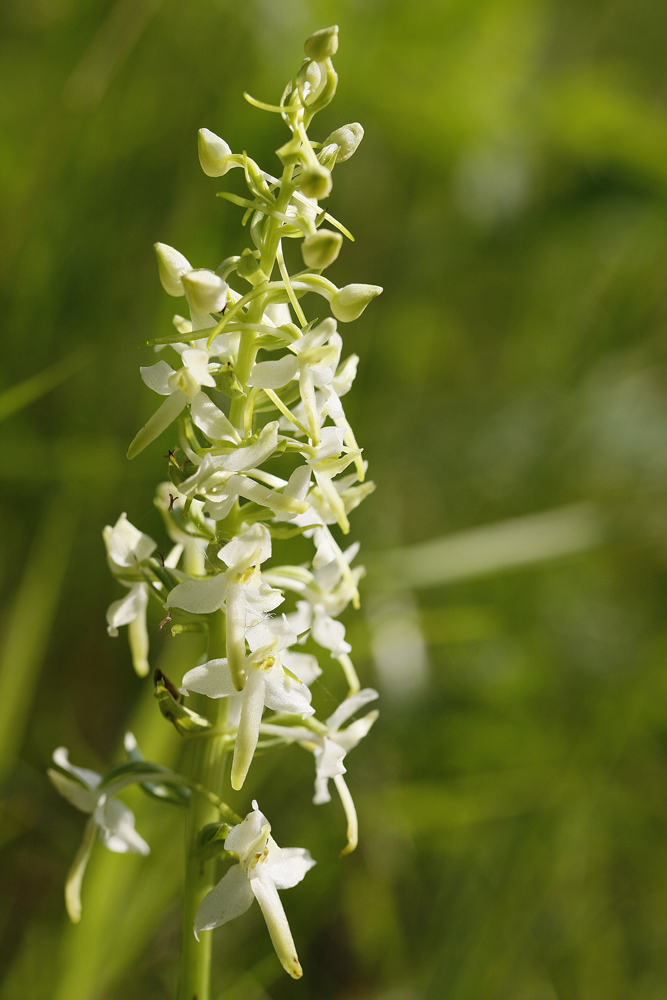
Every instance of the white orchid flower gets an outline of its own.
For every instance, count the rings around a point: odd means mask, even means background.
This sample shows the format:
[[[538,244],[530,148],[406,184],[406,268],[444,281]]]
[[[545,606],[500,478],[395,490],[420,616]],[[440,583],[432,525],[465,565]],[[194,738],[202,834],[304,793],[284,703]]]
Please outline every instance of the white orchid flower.
[[[128,594],[110,605],[107,611],[107,631],[110,636],[117,637],[119,627],[128,625],[128,634],[134,669],[139,676],[146,676],[149,671],[148,655],[149,643],[146,619],[146,612],[148,601],[148,588],[145,582],[132,583],[133,579],[143,581],[139,568],[140,563],[149,558],[157,546],[153,540],[130,523],[123,512],[113,527],[107,525],[102,532],[111,569],[124,585],[130,588]]]
[[[347,697],[325,723],[312,723],[312,728],[267,722],[261,725],[261,733],[266,736],[279,738],[287,743],[298,743],[305,749],[314,754],[316,770],[314,804],[330,802],[329,780],[333,779],[344,809],[347,821],[347,843],[342,853],[349,853],[356,848],[358,840],[358,820],[353,800],[343,777],[347,770],[343,762],[348,752],[355,747],[369,731],[380,713],[375,709],[343,728],[344,724],[363,706],[379,696],[374,689],[366,688]]]
[[[275,951],[284,969],[295,979],[302,977],[302,969],[298,959],[292,935],[278,891],[297,885],[315,863],[307,850],[302,848],[280,848],[270,834],[271,825],[259,810],[257,802],[253,800],[253,810],[243,821],[232,828],[225,841],[225,848],[237,854],[239,862],[231,867],[217,885],[204,897],[195,916],[194,931],[198,939],[202,931],[218,927],[239,916],[247,910],[256,898],[261,908]]]
[[[183,365],[177,372],[163,359],[151,366],[140,368],[142,379],[147,386],[166,399],[135,436],[128,449],[128,458],[133,458],[156,439],[180,414],[188,404],[196,404],[199,397],[203,396],[202,387],[215,387],[215,380],[209,369],[209,352],[203,348],[190,347],[182,350]]]
[[[282,660],[283,652],[297,640],[297,634],[284,615],[280,618],[264,620],[247,630],[245,636],[251,651],[245,662],[246,682],[241,695],[241,707],[231,772],[232,787],[237,790],[242,787],[257,745],[264,706],[276,712],[294,714],[304,718],[315,714],[311,704],[311,694],[306,684],[286,673]],[[206,664],[193,668],[185,674],[182,685],[185,690],[200,693],[212,698],[228,697],[238,695],[228,658],[210,659]]]
[[[122,513],[113,527],[108,525],[103,530],[103,537],[111,570],[115,576],[128,580],[139,580],[143,578],[138,568],[139,564],[150,557],[157,547],[157,543],[130,523],[125,513]]]
[[[340,338],[336,331],[336,321],[330,317],[289,345],[290,353],[276,361],[265,361],[255,364],[248,379],[248,385],[271,389],[281,388],[298,376],[301,399],[313,446],[320,443],[321,421],[315,395],[315,389],[332,383],[340,354]]]
[[[100,790],[102,776],[91,770],[70,764],[68,750],[64,747],[58,747],[53,754],[54,763],[62,770],[48,769],[48,775],[56,790],[79,810],[90,815],[82,843],[68,876],[65,893],[68,914],[73,922],[79,922],[81,915],[81,885],[86,866],[96,837],[110,850],[117,853],[136,853],[147,855],[150,851],[149,846],[136,831],[134,815],[126,805],[114,797],[112,788]],[[68,777],[60,771],[64,771],[73,776]]]
[[[271,556],[271,536],[266,526],[258,522],[245,532],[233,539],[219,551],[218,556],[228,567],[227,572],[202,580],[186,580],[176,586],[169,594],[165,607],[175,607],[197,614],[209,614],[221,608],[224,602],[227,622],[226,633],[227,660],[236,691],[243,690],[246,647],[247,614],[258,616],[275,609],[284,599],[280,591],[272,589],[262,578],[260,564]]]
[[[283,520],[289,520],[309,509],[309,503],[305,502],[310,480],[310,470],[303,466],[297,468],[287,482],[279,478],[259,471],[258,467],[274,454],[278,446],[278,421],[271,421],[262,429],[255,441],[223,452],[216,449],[216,453],[207,452],[203,459],[199,459],[196,471],[180,484],[180,492],[189,497],[200,496],[206,499],[204,511],[216,520],[224,519],[239,496],[269,508]],[[269,488],[257,479],[268,481],[274,486],[285,487],[280,490]],[[201,422],[195,419],[200,427]]]
[[[352,695],[359,690],[359,683],[349,654],[352,649],[345,639],[345,626],[336,619],[350,602],[358,606],[358,581],[365,571],[363,566],[351,568],[350,564],[359,550],[359,544],[355,543],[343,552],[336,542],[327,526],[322,524],[303,533],[308,536],[314,535],[316,549],[312,571],[300,566],[297,571],[292,567],[274,567],[264,573],[265,579],[274,586],[295,591],[301,599],[297,601],[297,611],[288,615],[289,622],[300,634],[310,628],[313,639],[322,647],[329,650],[332,657],[338,660],[344,670]]]
[[[106,614],[108,636],[117,637],[119,627],[128,625],[128,636],[134,669],[138,676],[143,677],[147,675],[150,669],[148,660],[149,646],[149,640],[146,616],[148,601],[148,587],[144,582],[133,585],[127,594],[122,598],[113,602],[109,607]]]
[[[347,753],[356,746],[369,731],[380,713],[375,709],[342,729],[345,722],[364,705],[378,697],[378,693],[374,689],[366,688],[346,698],[326,722],[327,734],[323,735],[321,744],[313,749],[315,757],[316,771],[314,803],[319,804],[329,802],[331,798],[328,787],[329,779],[333,779],[346,815],[348,844],[342,853],[348,853],[356,848],[358,840],[358,822],[354,802],[343,777],[346,770],[343,761]]]
[[[203,339],[191,346],[177,345],[184,365],[176,372],[165,360],[140,369],[143,380],[152,389],[167,398],[135,436],[128,450],[128,457],[133,458],[158,437],[179,415],[189,403],[193,403],[202,392],[202,387],[214,387],[216,383],[209,367],[211,353],[215,354],[219,348],[215,343],[208,350]],[[216,322],[212,315],[223,310],[229,298],[229,290],[225,281],[211,270],[192,268],[188,260],[174,248],[157,242],[154,246],[157,256],[160,279],[165,290],[172,296],[186,295],[190,307],[191,319],[190,332],[211,329]]]

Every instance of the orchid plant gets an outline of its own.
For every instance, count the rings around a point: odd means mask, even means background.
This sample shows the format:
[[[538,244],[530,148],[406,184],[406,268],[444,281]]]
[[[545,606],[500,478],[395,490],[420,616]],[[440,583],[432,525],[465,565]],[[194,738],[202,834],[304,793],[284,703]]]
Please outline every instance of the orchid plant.
[[[182,774],[143,759],[131,733],[126,735],[127,760],[102,775],[70,764],[66,749],[56,750],[50,777],[58,791],[90,817],[66,886],[66,906],[73,922],[81,918],[81,881],[96,838],[112,851],[148,853],[129,808],[115,796],[133,782],[154,798],[186,808],[187,846],[179,1000],[209,1000],[210,931],[243,913],[257,898],[281,964],[294,979],[303,974],[278,891],[298,884],[314,862],[305,848],[279,848],[256,801],[243,819],[224,802],[226,780],[237,791],[248,786],[256,750],[297,744],[314,756],[316,804],[330,801],[329,782],[333,780],[347,820],[346,854],[357,845],[357,816],[345,778],[345,756],[367,734],[378,714],[374,709],[351,722],[353,716],[377,698],[377,691],[360,688],[340,615],[349,604],[359,607],[358,584],[364,568],[353,564],[359,545],[342,546],[336,534],[349,534],[349,514],[374,488],[341,400],[352,387],[358,360],[354,354],[341,361],[343,346],[338,326],[356,320],[382,288],[364,283],[336,287],[322,272],[336,260],[348,231],[319,204],[331,192],[333,168],[353,155],[364,134],[358,123],[338,127],[322,144],[308,138],[312,118],[333,99],[338,79],[331,60],[338,48],[337,26],[314,33],[305,44],[306,57],[276,106],[245,96],[253,106],[281,115],[291,136],[277,152],[283,172],[276,178],[206,128],[199,131],[199,160],[206,175],[219,178],[235,168],[243,171],[248,197],[221,191],[220,196],[243,208],[251,245],[213,270],[193,267],[182,253],[161,242],[155,246],[161,283],[168,295],[185,298],[189,317],[174,316],[174,332],[152,342],[161,358],[140,370],[144,383],[164,399],[128,448],[132,459],[168,429],[179,444],[168,454],[168,481],[158,485],[156,502],[173,547],[165,554],[123,514],[103,531],[109,567],[126,592],[108,608],[108,634],[127,626],[134,668],[141,677],[149,673],[148,605],[158,604],[173,636],[194,631],[207,635],[206,656],[186,672],[179,687],[155,670],[156,695],[161,712],[183,738],[186,752]],[[318,720],[309,687],[333,659],[341,668],[349,693],[328,720]],[[313,543],[313,556],[305,565],[282,560],[290,539],[302,535]],[[304,268],[290,275],[283,248],[286,240],[299,241]],[[317,296],[330,315],[321,316],[316,304],[309,319],[301,301]],[[215,870],[220,859],[233,862],[218,882]],[[310,638],[323,658],[299,649]]]

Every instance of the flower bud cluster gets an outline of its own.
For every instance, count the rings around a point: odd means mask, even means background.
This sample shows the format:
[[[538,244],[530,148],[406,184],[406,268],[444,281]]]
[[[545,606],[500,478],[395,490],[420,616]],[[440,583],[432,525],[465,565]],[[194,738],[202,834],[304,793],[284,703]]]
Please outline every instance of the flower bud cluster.
[[[279,180],[207,128],[199,131],[199,160],[206,176],[223,177],[233,168],[243,169],[249,197],[223,192],[221,196],[244,209],[251,245],[216,268],[194,267],[181,252],[161,242],[155,245],[160,281],[168,295],[185,299],[185,316],[174,316],[175,331],[154,343],[159,359],[140,370],[143,381],[162,401],[129,446],[128,457],[133,458],[169,428],[174,446],[168,457],[168,480],[159,486],[156,501],[173,547],[158,557],[156,544],[122,516],[103,532],[110,568],[129,593],[108,608],[109,634],[128,624],[135,670],[148,673],[147,604],[154,599],[176,634],[189,629],[212,633],[224,617],[225,646],[186,673],[175,701],[197,693],[228,707],[220,718],[231,754],[231,787],[243,788],[258,747],[296,743],[315,757],[315,803],[328,802],[330,779],[339,793],[347,819],[347,852],[357,845],[357,819],[345,778],[344,757],[367,733],[378,714],[374,710],[351,722],[352,716],[378,696],[373,689],[360,689],[340,615],[350,603],[357,608],[362,567],[354,563],[359,545],[343,545],[351,512],[374,488],[343,404],[355,378],[358,356],[344,356],[339,324],[356,320],[382,288],[357,282],[339,288],[320,273],[338,258],[347,230],[318,203],[330,193],[334,166],[349,159],[361,141],[363,130],[357,123],[338,128],[323,144],[311,142],[307,131],[314,114],[330,102],[338,80],[331,60],[338,47],[337,27],[318,32],[305,43],[306,59],[276,107],[250,99],[251,103],[282,115],[292,136],[277,153],[284,166]],[[275,895],[260,863],[246,864],[260,840],[277,859],[266,820],[256,808],[245,821],[240,862],[205,899],[195,924],[198,930],[220,925],[228,891],[238,892],[244,910],[256,896],[265,913],[277,911],[264,902]],[[310,686],[332,660],[342,669],[349,693],[333,714],[321,721],[315,715]],[[301,974],[289,933],[269,926],[282,962],[292,975]],[[305,269],[290,277],[282,247],[286,239],[299,239]],[[289,562],[289,539],[299,534],[312,542],[312,556],[307,564]],[[296,848],[294,858],[294,885],[313,862]],[[302,303],[313,303],[309,319]],[[283,955],[276,941],[287,941]]]

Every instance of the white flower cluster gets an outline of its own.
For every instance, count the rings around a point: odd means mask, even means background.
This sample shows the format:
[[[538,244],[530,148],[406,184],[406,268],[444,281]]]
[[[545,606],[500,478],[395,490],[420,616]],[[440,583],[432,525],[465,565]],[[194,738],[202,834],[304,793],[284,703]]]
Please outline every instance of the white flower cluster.
[[[226,700],[225,736],[233,750],[231,785],[242,788],[258,746],[296,743],[315,756],[315,803],[329,802],[328,779],[334,780],[347,816],[348,851],[357,845],[357,813],[343,777],[345,756],[370,729],[376,710],[342,727],[378,693],[359,687],[340,615],[349,604],[359,607],[358,583],[364,568],[352,565],[359,546],[341,547],[335,532],[349,533],[349,514],[373,488],[342,401],[351,388],[358,367],[356,354],[342,359],[343,343],[337,325],[355,320],[382,288],[355,283],[339,288],[320,273],[337,258],[346,230],[318,204],[330,192],[332,168],[352,156],[364,133],[357,123],[339,128],[321,144],[310,142],[306,130],[314,113],[331,100],[337,79],[330,59],[337,49],[337,28],[316,33],[306,44],[307,58],[276,108],[252,102],[283,115],[292,137],[278,152],[284,169],[280,180],[261,170],[246,154],[233,154],[226,142],[206,128],[199,131],[199,158],[205,174],[218,178],[233,168],[243,169],[250,197],[226,196],[246,210],[251,246],[214,269],[194,268],[183,254],[164,243],[155,244],[161,282],[168,295],[185,298],[190,317],[174,316],[175,332],[154,343],[157,351],[171,355],[141,369],[142,381],[164,400],[129,446],[131,459],[173,425],[174,449],[169,455],[169,481],[160,485],[156,500],[174,548],[158,557],[156,543],[130,523],[124,514],[103,532],[111,571],[128,590],[107,612],[109,635],[127,624],[135,669],[143,676],[148,672],[147,604],[152,597],[165,609],[174,634],[186,629],[207,630],[215,616],[225,615],[226,648],[185,673],[180,691]],[[281,852],[269,834],[270,826],[256,807],[227,837],[226,845],[240,860],[203,901],[195,923],[196,932],[219,925],[245,910],[256,896],[264,912],[283,913],[274,890],[296,884],[314,862],[299,848]],[[350,691],[326,722],[316,719],[309,686],[323,670],[315,654],[300,649],[308,638],[341,666]],[[283,915],[267,921],[283,965],[293,977],[302,974]],[[313,555],[307,563],[289,564],[281,557],[288,540],[300,534],[313,542]],[[284,239],[300,239],[304,269],[290,277],[282,250]],[[331,315],[306,317],[301,300],[316,294]],[[91,790],[86,808],[99,810]]]

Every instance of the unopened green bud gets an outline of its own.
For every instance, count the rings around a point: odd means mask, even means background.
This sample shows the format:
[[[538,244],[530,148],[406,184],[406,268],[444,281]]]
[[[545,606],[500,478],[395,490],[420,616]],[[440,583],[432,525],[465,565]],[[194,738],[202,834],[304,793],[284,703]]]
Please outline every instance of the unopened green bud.
[[[342,234],[326,229],[321,229],[306,237],[302,244],[302,256],[307,267],[320,270],[326,268],[337,259],[343,242]]]
[[[243,251],[236,268],[238,275],[254,285],[261,281],[266,280],[266,277],[261,270],[259,261],[260,257],[259,251],[252,251],[247,248]]]
[[[207,313],[220,312],[224,307],[227,300],[228,285],[225,281],[209,269],[202,268],[189,271],[182,279],[182,283],[187,293],[188,299],[191,305],[200,312]]]
[[[205,174],[211,177],[223,176],[234,164],[230,159],[232,152],[228,144],[220,137],[206,128],[201,128],[198,133],[198,152],[200,164]]]
[[[319,200],[328,196],[332,188],[332,183],[330,171],[320,164],[316,163],[304,168],[299,178],[298,182],[299,190],[307,197]]]
[[[372,299],[381,294],[383,290],[381,286],[354,283],[345,286],[340,289],[331,297],[330,304],[332,313],[340,322],[350,322],[356,320],[363,312]]]
[[[169,245],[161,243],[155,243],[154,248],[157,258],[160,280],[166,292],[171,295],[177,297],[186,294],[181,279],[183,275],[192,270],[190,263],[182,254]]]
[[[355,122],[343,126],[334,131],[326,140],[323,144],[325,148],[331,145],[337,145],[336,162],[342,162],[350,158],[355,152],[362,140],[364,135],[364,130],[361,124]]]
[[[304,48],[306,54],[310,59],[320,62],[335,55],[338,49],[338,26],[334,25],[327,28],[317,31],[308,38],[305,43]]]

